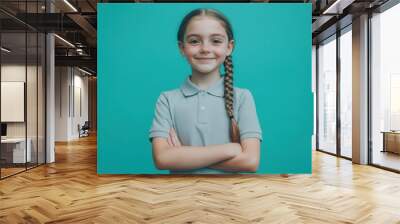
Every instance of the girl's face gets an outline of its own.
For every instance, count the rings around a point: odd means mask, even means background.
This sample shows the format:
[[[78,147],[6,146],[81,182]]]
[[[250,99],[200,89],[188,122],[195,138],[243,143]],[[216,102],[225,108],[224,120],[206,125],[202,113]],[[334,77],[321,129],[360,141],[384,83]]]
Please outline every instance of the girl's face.
[[[204,74],[209,74],[219,72],[220,65],[224,62],[225,58],[232,53],[233,47],[233,40],[229,41],[225,30],[220,21],[212,17],[204,16],[197,16],[192,18],[187,27],[186,30],[183,43],[179,42],[179,47],[181,52],[187,59],[194,71]]]

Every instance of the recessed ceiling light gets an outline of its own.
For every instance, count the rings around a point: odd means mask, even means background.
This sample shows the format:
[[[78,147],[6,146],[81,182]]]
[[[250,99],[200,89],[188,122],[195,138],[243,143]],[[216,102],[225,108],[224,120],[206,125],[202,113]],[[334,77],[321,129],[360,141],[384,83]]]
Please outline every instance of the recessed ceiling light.
[[[75,45],[74,45],[65,39],[60,36],[56,34],[53,35],[68,45],[74,48],[75,48]]]
[[[1,47],[1,51],[3,51],[7,53],[10,53],[12,51],[4,47]]]
[[[67,1],[69,0],[64,0],[64,1],[73,11],[78,12],[78,10],[69,2]]]
[[[79,70],[84,73],[90,75],[91,76],[93,75],[89,72],[78,67],[78,71]]]
[[[326,15],[327,14],[342,14],[344,9],[354,2],[356,0],[336,0],[325,10],[324,10],[322,14]]]

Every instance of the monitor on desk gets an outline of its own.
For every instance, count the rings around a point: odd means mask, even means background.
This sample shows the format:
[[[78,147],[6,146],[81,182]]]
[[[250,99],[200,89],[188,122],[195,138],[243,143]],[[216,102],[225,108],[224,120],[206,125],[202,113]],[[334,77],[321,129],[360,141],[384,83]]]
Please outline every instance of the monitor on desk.
[[[1,123],[1,138],[5,138],[7,135],[7,124],[5,123]]]

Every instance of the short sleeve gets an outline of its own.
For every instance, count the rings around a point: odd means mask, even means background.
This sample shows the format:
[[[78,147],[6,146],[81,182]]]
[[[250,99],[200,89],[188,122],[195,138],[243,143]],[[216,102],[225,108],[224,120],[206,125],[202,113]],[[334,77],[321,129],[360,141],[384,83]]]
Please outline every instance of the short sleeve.
[[[242,97],[241,97],[239,106],[238,111],[238,124],[240,132],[240,137],[241,139],[250,138],[256,138],[260,139],[261,142],[262,140],[262,133],[257,115],[255,103],[252,95],[250,91],[246,89],[243,93]]]
[[[172,121],[169,104],[168,100],[165,94],[161,94],[158,99],[155,108],[155,113],[150,130],[149,136],[149,140],[152,141],[152,138],[157,137],[159,137],[168,138],[169,134],[169,131],[172,126]]]

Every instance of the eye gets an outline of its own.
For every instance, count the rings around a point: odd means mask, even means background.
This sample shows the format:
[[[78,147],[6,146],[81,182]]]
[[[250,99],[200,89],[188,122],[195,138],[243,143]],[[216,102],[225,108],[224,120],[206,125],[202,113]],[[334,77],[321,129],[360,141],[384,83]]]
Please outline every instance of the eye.
[[[190,39],[186,42],[192,45],[196,45],[200,44],[200,41],[197,39]]]
[[[218,38],[214,39],[212,39],[212,43],[216,45],[222,44],[223,42],[223,40]]]

